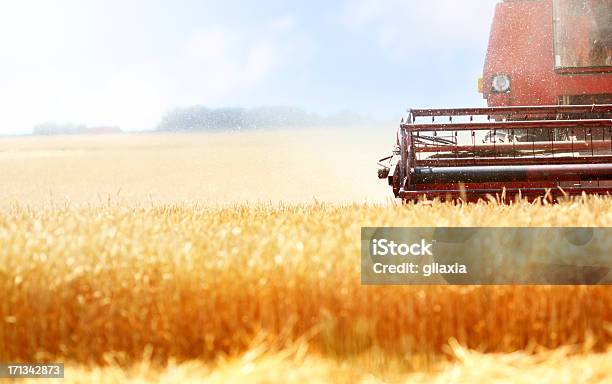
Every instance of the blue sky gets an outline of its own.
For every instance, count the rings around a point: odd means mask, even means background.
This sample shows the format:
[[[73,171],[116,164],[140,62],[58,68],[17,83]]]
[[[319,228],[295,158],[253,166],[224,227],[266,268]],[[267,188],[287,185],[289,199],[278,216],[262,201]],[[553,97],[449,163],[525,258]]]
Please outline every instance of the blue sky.
[[[291,105],[324,114],[350,111],[374,118],[389,120],[399,118],[408,106],[469,106],[485,104],[476,90],[476,81],[482,69],[495,0],[414,0],[294,1],[268,0],[253,1],[159,0],[3,0],[0,4],[0,134],[28,133],[35,124],[47,121],[81,123],[89,125],[118,125],[127,130],[151,129],[166,111],[176,107],[198,104],[216,107],[224,106]]]

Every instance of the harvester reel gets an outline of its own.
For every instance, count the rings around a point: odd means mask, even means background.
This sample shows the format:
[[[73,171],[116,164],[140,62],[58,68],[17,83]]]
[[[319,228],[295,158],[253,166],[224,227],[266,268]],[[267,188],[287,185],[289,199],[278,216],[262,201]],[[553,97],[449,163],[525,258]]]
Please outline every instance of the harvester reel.
[[[517,196],[531,200],[546,196],[554,200],[562,196],[588,194],[612,194],[612,104],[596,105],[569,105],[521,107],[502,107],[451,109],[412,109],[400,126],[395,155],[387,158],[390,163],[379,176],[387,176],[395,196],[408,201],[417,201],[424,197],[428,200],[436,198],[443,200],[488,200],[488,196],[504,196],[504,202],[510,202]],[[388,176],[393,167],[393,177]]]

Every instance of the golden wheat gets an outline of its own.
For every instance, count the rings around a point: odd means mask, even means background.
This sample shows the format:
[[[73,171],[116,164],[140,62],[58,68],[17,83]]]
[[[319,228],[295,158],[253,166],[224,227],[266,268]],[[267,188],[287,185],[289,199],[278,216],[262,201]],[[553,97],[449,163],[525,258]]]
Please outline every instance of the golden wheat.
[[[368,287],[360,285],[360,226],[374,225],[586,225],[609,226],[612,219],[610,199],[586,198],[554,206],[522,204],[511,206],[484,205],[376,206],[361,205],[239,206],[231,208],[205,208],[194,206],[133,207],[119,206],[33,210],[16,207],[0,215],[0,290],[4,295],[0,305],[0,360],[36,360],[42,358],[59,358],[83,362],[101,362],[109,353],[118,352],[125,361],[137,361],[146,348],[151,348],[153,357],[159,360],[205,358],[242,352],[260,335],[279,347],[306,336],[314,349],[327,355],[346,356],[376,348],[397,355],[437,356],[452,337],[465,346],[490,351],[512,351],[534,344],[552,347],[594,339],[597,347],[604,347],[611,341],[612,297],[609,287],[443,287]]]

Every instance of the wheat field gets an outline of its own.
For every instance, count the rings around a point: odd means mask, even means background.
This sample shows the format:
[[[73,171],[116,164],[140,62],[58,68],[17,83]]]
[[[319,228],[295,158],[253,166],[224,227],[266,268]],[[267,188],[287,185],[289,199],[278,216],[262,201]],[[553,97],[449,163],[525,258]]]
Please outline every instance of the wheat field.
[[[386,148],[383,140],[369,132],[307,131],[203,135],[140,135],[88,137],[15,138],[0,140],[0,170],[10,183],[0,193],[0,361],[65,361],[67,382],[382,382],[483,382],[604,382],[612,380],[612,291],[607,287],[562,286],[486,287],[368,287],[360,285],[360,227],[367,226],[612,226],[612,201],[608,198],[581,198],[556,205],[519,203],[508,206],[489,204],[454,205],[441,203],[401,206],[388,199],[388,190],[375,179],[375,156]]]

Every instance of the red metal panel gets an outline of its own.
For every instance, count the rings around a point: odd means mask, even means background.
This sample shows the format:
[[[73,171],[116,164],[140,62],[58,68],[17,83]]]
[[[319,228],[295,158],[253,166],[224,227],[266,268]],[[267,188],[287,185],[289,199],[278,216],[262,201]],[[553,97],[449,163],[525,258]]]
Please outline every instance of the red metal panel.
[[[483,76],[484,86],[484,96],[490,106],[537,105],[558,104],[560,97],[567,95],[602,94],[612,94],[612,72],[604,73],[567,73],[567,71],[555,71],[553,36],[553,13],[552,0],[515,0],[502,2],[497,5],[492,25]],[[491,77],[496,74],[508,74],[511,78],[512,88],[509,94],[496,94],[491,92]]]

